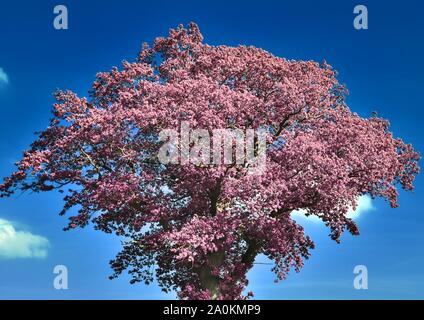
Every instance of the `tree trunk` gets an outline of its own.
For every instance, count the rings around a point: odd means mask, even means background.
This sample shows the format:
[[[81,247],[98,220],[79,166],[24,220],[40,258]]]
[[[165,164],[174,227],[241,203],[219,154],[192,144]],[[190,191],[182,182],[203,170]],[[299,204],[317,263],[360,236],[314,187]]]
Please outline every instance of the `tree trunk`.
[[[197,274],[198,274],[202,289],[210,292],[212,300],[216,300],[220,295],[219,287],[220,281],[219,277],[212,274],[213,268],[221,266],[224,260],[225,254],[222,250],[218,252],[208,254],[208,265],[203,266],[197,270]]]
[[[212,274],[212,269],[221,267],[224,262],[225,254],[224,250],[208,254],[207,259],[208,263],[201,267],[196,270],[197,275],[198,274],[202,290],[208,290],[211,296],[211,299],[214,300],[218,299],[221,294],[220,289],[220,278],[217,276]],[[248,239],[250,240],[246,240],[248,247],[242,257],[242,261],[246,266],[246,271],[250,269],[253,265],[255,259],[259,251],[261,246],[259,241],[252,239]]]

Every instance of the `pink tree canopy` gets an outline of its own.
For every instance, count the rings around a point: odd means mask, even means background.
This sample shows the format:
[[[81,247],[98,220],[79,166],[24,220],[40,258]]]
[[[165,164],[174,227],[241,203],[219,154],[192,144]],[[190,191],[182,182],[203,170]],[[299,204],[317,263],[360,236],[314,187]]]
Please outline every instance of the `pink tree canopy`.
[[[345,102],[346,89],[336,80],[336,72],[326,63],[286,60],[254,47],[211,46],[203,43],[203,38],[197,26],[192,22],[187,29],[180,25],[165,38],[157,38],[152,48],[144,44],[136,62],[124,62],[121,70],[114,68],[109,72],[98,73],[88,98],[81,98],[71,91],[61,91],[54,94],[57,100],[50,123],[17,164],[17,170],[0,185],[1,197],[9,196],[16,190],[48,191],[58,189],[65,194],[63,214],[75,206],[67,229],[84,227],[91,222],[96,229],[121,236],[126,240],[122,250],[111,263],[114,278],[127,269],[134,282],[150,283],[154,276],[164,291],[175,290],[182,299],[241,299],[252,295],[244,290],[248,283],[246,272],[251,269],[258,254],[264,254],[275,262],[273,269],[278,279],[283,279],[292,268],[298,271],[309,256],[313,243],[291,216],[292,211],[301,209],[322,219],[331,231],[331,237],[337,242],[345,229],[357,236],[359,228],[347,217],[348,207],[355,207],[360,196],[366,194],[387,199],[392,207],[397,207],[397,185],[412,191],[414,178],[418,171],[419,155],[411,146],[392,136],[388,121],[375,116],[365,119],[350,111]],[[164,164],[158,161],[157,153],[163,142],[157,138],[162,129],[179,129],[181,121],[187,121],[191,127],[211,131],[218,128],[258,129],[267,127],[266,169],[260,174],[249,174],[245,164],[198,165]]]

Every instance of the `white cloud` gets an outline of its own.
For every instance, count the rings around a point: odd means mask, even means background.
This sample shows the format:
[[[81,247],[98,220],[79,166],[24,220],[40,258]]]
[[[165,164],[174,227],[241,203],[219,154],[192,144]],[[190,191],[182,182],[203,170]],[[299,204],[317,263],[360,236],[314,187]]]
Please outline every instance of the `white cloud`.
[[[0,66],[0,85],[4,84],[8,84],[9,83],[9,79],[8,76],[2,68]]]
[[[47,250],[49,246],[49,242],[47,238],[33,234],[27,231],[18,231],[11,222],[0,218],[0,259],[29,258],[45,258],[47,255]]]
[[[372,200],[370,196],[366,195],[359,197],[359,199],[358,204],[356,210],[350,209],[349,210],[347,216],[355,221],[362,213],[373,210],[374,208],[372,204]]]
[[[360,217],[359,216],[365,212],[370,211],[374,209],[372,202],[371,197],[367,195],[364,195],[360,197],[358,201],[357,207],[354,211],[351,207],[347,213],[347,217],[356,220]],[[302,220],[304,221],[315,222],[319,222],[322,220],[316,216],[305,216],[306,210],[301,209],[303,210],[297,210],[293,212],[292,213],[292,218],[299,222]]]

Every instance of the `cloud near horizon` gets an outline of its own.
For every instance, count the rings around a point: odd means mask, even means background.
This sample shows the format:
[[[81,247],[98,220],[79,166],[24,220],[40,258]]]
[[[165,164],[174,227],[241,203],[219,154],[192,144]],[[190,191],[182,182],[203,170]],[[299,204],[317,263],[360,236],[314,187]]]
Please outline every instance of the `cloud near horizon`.
[[[9,82],[9,78],[5,71],[0,66],[0,85],[4,85],[3,84],[7,85]]]
[[[48,253],[48,248],[50,244],[47,238],[30,233],[32,232],[17,230],[16,229],[12,222],[0,218],[0,259],[31,258],[45,258]]]
[[[365,212],[373,210],[374,208],[372,204],[372,200],[370,196],[366,195],[364,195],[359,198],[358,202],[357,207],[356,209],[350,208],[347,214],[347,217],[356,220],[360,217],[359,216]],[[316,216],[312,215],[313,216],[305,216],[306,211],[302,209],[303,210],[297,210],[292,213],[292,217],[297,221],[302,221],[300,220],[311,222],[321,222],[322,220]]]

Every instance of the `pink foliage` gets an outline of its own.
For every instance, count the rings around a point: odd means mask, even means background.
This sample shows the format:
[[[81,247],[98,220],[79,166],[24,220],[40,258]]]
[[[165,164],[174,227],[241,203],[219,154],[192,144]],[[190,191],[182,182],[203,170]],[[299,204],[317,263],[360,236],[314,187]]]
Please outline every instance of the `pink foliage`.
[[[397,184],[410,191],[417,171],[419,156],[412,147],[393,137],[387,121],[377,117],[365,119],[350,111],[344,100],[346,90],[338,82],[331,66],[310,61],[289,61],[254,47],[211,46],[203,43],[203,38],[197,26],[193,23],[186,29],[182,26],[170,31],[169,37],[156,39],[152,48],[144,45],[136,62],[123,62],[123,68],[97,74],[89,99],[81,98],[69,91],[57,92],[52,121],[17,164],[17,170],[0,186],[1,196],[10,196],[16,189],[40,191],[58,189],[66,193],[63,214],[74,206],[79,210],[70,219],[69,228],[84,227],[91,221],[97,229],[118,234],[128,241],[111,265],[115,276],[128,269],[134,281],[152,282],[154,273],[163,290],[176,290],[182,299],[241,299],[248,282],[246,276],[258,254],[264,254],[275,261],[274,272],[282,280],[292,268],[299,270],[314,244],[290,216],[293,210],[302,209],[321,218],[330,229],[332,238],[338,241],[345,228],[353,234],[359,234],[355,223],[346,216],[349,207],[356,205],[358,197],[365,194],[386,198],[392,207],[397,207]],[[182,121],[188,121],[191,127],[212,130],[218,128],[269,129],[266,170],[262,175],[247,174],[245,165],[164,165],[158,162],[157,153],[161,145],[157,138],[162,129],[178,129]]]

